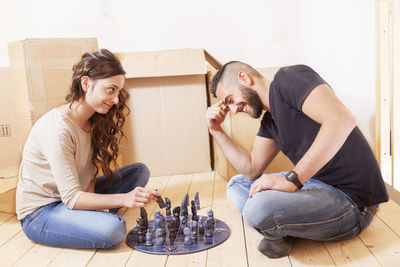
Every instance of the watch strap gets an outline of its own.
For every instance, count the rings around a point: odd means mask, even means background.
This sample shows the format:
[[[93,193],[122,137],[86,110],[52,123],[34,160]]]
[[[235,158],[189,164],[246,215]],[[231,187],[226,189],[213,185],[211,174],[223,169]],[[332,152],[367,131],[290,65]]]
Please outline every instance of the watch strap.
[[[291,171],[285,175],[286,179],[290,182],[291,182],[296,185],[297,189],[301,189],[303,185],[298,178],[297,174],[296,172],[292,170],[293,171]]]

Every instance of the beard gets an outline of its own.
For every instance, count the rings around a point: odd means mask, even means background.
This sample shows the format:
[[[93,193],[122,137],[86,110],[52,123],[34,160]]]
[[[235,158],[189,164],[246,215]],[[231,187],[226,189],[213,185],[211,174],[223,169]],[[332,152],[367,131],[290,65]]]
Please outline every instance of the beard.
[[[262,101],[256,91],[250,88],[245,86],[239,85],[240,87],[239,88],[246,103],[249,108],[248,113],[251,117],[256,119],[259,118],[262,113],[263,107]]]

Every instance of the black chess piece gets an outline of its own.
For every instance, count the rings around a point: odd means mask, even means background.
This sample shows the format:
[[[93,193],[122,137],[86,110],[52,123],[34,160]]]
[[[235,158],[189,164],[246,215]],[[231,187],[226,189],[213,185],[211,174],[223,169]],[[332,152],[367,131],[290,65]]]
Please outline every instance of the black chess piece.
[[[139,243],[143,243],[145,239],[146,230],[145,229],[144,220],[141,218],[137,218],[137,225],[138,237],[138,241]]]
[[[174,220],[170,220],[167,225],[168,232],[169,234],[169,238],[171,242],[173,240],[176,239],[176,227],[177,229],[176,225],[176,221]]]
[[[145,246],[153,246],[152,238],[152,234],[150,229],[148,229],[145,237]]]
[[[180,224],[180,217],[179,219],[180,213],[180,208],[181,207],[177,206],[173,209],[173,216],[177,224],[177,229],[179,228]]]
[[[181,202],[181,216],[183,216],[187,217],[188,215],[188,208],[187,208],[189,204],[189,195],[187,194],[186,193]]]
[[[190,231],[189,227],[185,227],[183,231],[184,237],[184,245],[192,245],[191,230]]]
[[[138,242],[139,240],[138,233],[137,229],[133,229],[128,233],[127,238],[127,242],[130,244],[136,244],[140,242]]]
[[[166,207],[166,216],[171,216],[171,203],[170,199],[166,197],[165,199]]]
[[[196,192],[194,198],[196,210],[200,210],[200,205],[199,194],[200,193]]]
[[[140,215],[144,222],[144,227],[146,231],[148,228],[148,218],[147,213],[145,209],[146,208],[141,207],[140,210]]]
[[[195,205],[195,201],[193,200],[191,200],[191,206],[192,216],[192,220],[197,221],[198,221],[197,211]]]
[[[164,201],[161,196],[157,196],[157,200],[156,201],[158,204],[159,208],[165,208],[166,205],[165,205]]]
[[[198,231],[199,235],[204,235],[204,227],[203,216],[199,215],[198,218]]]

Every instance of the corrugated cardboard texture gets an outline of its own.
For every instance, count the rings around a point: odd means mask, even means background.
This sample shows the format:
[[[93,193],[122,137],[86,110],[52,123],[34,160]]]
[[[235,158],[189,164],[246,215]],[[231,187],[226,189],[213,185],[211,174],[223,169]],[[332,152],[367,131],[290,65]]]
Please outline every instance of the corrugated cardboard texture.
[[[223,128],[233,141],[241,146],[246,150],[251,151],[254,140],[259,128],[262,117],[262,114],[259,119],[254,119],[247,115],[248,114],[241,113],[233,115],[229,112],[223,124]],[[221,176],[228,180],[239,172],[233,167],[229,162],[218,145],[215,140],[213,140],[214,154],[214,162],[215,160],[214,168]],[[271,163],[265,171],[267,173],[274,173],[292,169],[293,165],[289,159],[280,151],[276,158]],[[258,69],[259,72],[264,75],[267,79],[272,80],[279,67],[274,68],[266,68]],[[211,104],[215,103],[219,100],[211,96]]]
[[[0,91],[1,98],[0,99],[0,178],[6,178],[17,174],[18,167],[21,159],[21,155],[22,147],[20,146],[17,129],[16,121],[14,113],[14,101],[11,80],[11,76],[10,68],[6,67],[0,67],[0,80],[1,84]]]
[[[79,61],[83,53],[97,50],[97,40],[94,38],[65,38],[61,39],[29,39],[13,42],[9,44],[9,52],[10,64],[12,72],[12,79],[15,95],[16,115],[18,132],[21,144],[24,144],[33,123],[41,116],[50,109],[63,103],[65,97],[68,92],[72,73],[72,66]]]
[[[120,60],[125,69],[127,78],[159,77],[172,76],[177,76],[201,74],[206,74],[207,70],[206,64],[205,53],[203,49],[182,49],[178,50],[155,51],[147,52],[115,53]]]
[[[123,149],[123,163],[144,162],[149,168],[152,176],[210,171],[210,151],[208,130],[204,116],[207,108],[206,81],[205,75],[191,75],[183,76],[127,79],[125,86],[131,95],[129,106],[131,113],[124,127],[128,142]]]

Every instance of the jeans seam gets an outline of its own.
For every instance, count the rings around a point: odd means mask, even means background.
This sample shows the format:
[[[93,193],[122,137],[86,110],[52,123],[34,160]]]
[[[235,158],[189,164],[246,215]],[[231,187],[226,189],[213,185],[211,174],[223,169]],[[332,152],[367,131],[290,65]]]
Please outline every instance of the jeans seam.
[[[284,230],[289,227],[298,226],[310,226],[321,225],[325,224],[339,220],[344,217],[352,211],[354,210],[354,206],[351,206],[351,209],[350,209],[341,215],[337,217],[331,218],[332,219],[316,222],[296,224],[290,224],[276,225],[267,229],[265,229],[261,231],[263,234],[267,234],[267,232],[273,230],[275,231],[280,230]]]

